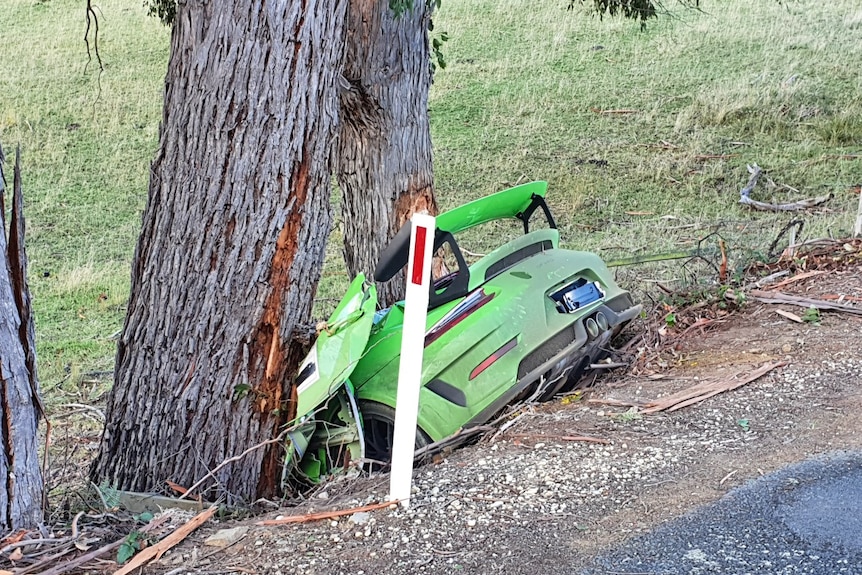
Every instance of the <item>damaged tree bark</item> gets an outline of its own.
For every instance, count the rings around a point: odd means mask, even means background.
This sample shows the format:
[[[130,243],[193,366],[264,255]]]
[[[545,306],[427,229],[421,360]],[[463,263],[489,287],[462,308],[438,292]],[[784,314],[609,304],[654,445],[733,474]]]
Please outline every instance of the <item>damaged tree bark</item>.
[[[429,2],[417,1],[397,16],[388,2],[374,0],[350,0],[348,9],[346,50],[341,93],[341,123],[337,153],[337,176],[342,195],[342,210],[344,226],[344,256],[349,275],[373,272],[382,249],[414,212],[424,211],[436,215],[428,108],[428,93],[431,82],[430,58],[427,32],[430,15]],[[403,298],[404,281],[398,277],[378,287],[378,298],[382,307]]]
[[[37,380],[34,329],[27,278],[27,260],[24,242],[25,228],[20,169],[20,150],[16,150],[16,156],[13,174],[12,211],[7,243],[4,198],[6,182],[3,172],[4,156],[0,147],[0,402],[2,409],[0,429],[0,478],[3,482],[0,492],[0,532],[11,529],[33,528],[43,522],[43,479],[38,460],[38,422],[43,413]]]
[[[105,434],[91,472],[93,480],[122,490],[149,491],[163,488],[167,479],[188,487],[223,461],[277,435],[282,424],[292,417],[293,377],[304,350],[297,333],[309,320],[330,226],[329,194],[330,144],[335,135],[338,110],[336,82],[341,65],[346,0],[306,0],[302,2],[236,2],[229,0],[190,0],[179,4],[173,31],[159,149],[152,165],[148,202],[133,263],[130,302],[116,357],[115,384],[107,403]],[[247,502],[277,491],[282,447],[272,444],[218,470],[205,486],[205,494],[232,503]]]

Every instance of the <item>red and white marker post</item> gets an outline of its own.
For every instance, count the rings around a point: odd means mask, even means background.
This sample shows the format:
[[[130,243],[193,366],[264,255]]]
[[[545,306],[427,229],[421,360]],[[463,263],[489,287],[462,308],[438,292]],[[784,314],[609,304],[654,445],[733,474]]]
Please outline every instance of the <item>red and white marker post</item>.
[[[411,219],[411,236],[406,281],[405,303],[394,427],[390,479],[390,500],[399,501],[407,508],[411,493],[412,477],[424,343],[431,276],[431,265],[436,227],[436,217],[424,214],[414,214]]]

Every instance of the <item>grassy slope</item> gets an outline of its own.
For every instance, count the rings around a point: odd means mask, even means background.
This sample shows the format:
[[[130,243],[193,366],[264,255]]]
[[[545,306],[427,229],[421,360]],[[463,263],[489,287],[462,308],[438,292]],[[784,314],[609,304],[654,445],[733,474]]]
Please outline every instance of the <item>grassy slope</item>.
[[[635,23],[593,18],[578,10],[566,12],[566,2],[463,0],[444,3],[435,23],[451,37],[444,50],[450,65],[436,77],[431,102],[437,185],[445,208],[521,181],[546,178],[551,184],[550,198],[568,246],[596,250],[608,258],[688,246],[717,226],[738,254],[763,250],[790,216],[747,212],[735,204],[746,177],[745,163],[758,162],[775,181],[796,187],[804,197],[830,192],[836,195],[824,213],[805,215],[807,236],[842,235],[850,231],[857,201],[847,188],[862,181],[862,162],[831,157],[862,152],[862,41],[862,11],[855,0],[777,2],[733,0],[706,3],[709,13],[679,12],[640,31]],[[139,2],[100,1],[101,50],[106,70],[101,74],[86,60],[83,4],[77,0],[8,0],[0,14],[4,39],[0,97],[0,144],[22,144],[32,276],[43,383],[71,390],[81,381],[80,373],[111,370],[113,342],[109,337],[120,328],[128,289],[128,268],[146,195],[147,167],[156,145],[169,34],[155,21],[145,17]],[[332,246],[321,289],[322,309],[332,304],[344,281],[336,245]],[[680,271],[678,266],[627,269],[622,279],[634,283]],[[760,187],[754,196],[770,202],[798,199],[797,193]],[[590,109],[636,109],[636,114],[601,116]],[[705,154],[734,154],[726,159],[699,160]]]
[[[84,3],[74,0],[7,0],[0,12],[0,28],[3,32],[3,72],[0,76],[0,139],[8,158],[14,157],[14,145],[21,144],[30,264],[30,282],[36,308],[39,363],[43,384],[49,388],[62,381],[76,386],[82,373],[112,370],[114,342],[109,337],[121,328],[128,291],[129,267],[146,195],[147,170],[156,146],[161,107],[161,95],[168,48],[168,31],[144,15],[139,3],[111,0],[99,3],[99,46],[105,69],[100,75],[97,62],[88,62],[84,38]]]

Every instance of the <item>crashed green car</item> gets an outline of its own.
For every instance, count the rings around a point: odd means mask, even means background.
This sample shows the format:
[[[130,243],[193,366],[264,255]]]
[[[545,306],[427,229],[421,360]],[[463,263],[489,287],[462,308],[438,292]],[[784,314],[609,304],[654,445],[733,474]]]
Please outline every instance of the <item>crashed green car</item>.
[[[469,430],[486,423],[510,403],[522,400],[542,401],[573,388],[593,364],[609,353],[610,339],[642,310],[615,282],[606,266],[596,254],[559,249],[559,233],[545,199],[547,182],[532,182],[490,195],[437,216],[434,249],[445,270],[436,277],[430,291],[416,439],[417,448],[437,444],[455,436],[469,436]],[[404,302],[376,311],[376,287],[361,275],[356,278],[302,365],[297,380],[297,418],[289,435],[285,473],[315,479],[322,474],[359,463],[390,461]],[[506,219],[520,220],[524,233],[468,264],[456,238],[475,227]],[[407,264],[410,226],[405,225],[382,254],[373,278],[380,283],[392,279]],[[530,229],[540,219],[544,228]]]

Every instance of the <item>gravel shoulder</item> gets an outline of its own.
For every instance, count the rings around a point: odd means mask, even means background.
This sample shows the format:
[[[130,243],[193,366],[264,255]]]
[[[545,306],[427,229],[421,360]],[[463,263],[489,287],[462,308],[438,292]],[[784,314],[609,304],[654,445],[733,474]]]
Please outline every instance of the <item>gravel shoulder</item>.
[[[343,574],[457,573],[568,574],[587,568],[596,556],[709,502],[716,501],[734,487],[815,455],[862,448],[862,390],[862,318],[839,313],[823,314],[821,326],[794,323],[775,313],[775,305],[750,304],[708,331],[693,333],[656,374],[607,375],[582,397],[558,400],[526,410],[505,432],[444,456],[440,461],[417,469],[410,509],[394,508],[330,520],[273,527],[254,526],[254,520],[214,522],[200,529],[145,572],[200,573]],[[778,359],[788,364],[745,386],[672,413],[647,414],[590,402],[595,399],[628,402],[663,397],[709,378],[726,378]],[[358,506],[383,500],[389,487],[387,476],[337,479],[319,489],[300,505],[266,513],[266,518]],[[811,297],[837,289],[862,297],[861,270],[854,267],[797,283],[794,288]],[[245,537],[224,550],[202,545],[207,536],[222,528],[249,526]],[[607,443],[568,440],[573,435],[593,436]]]

